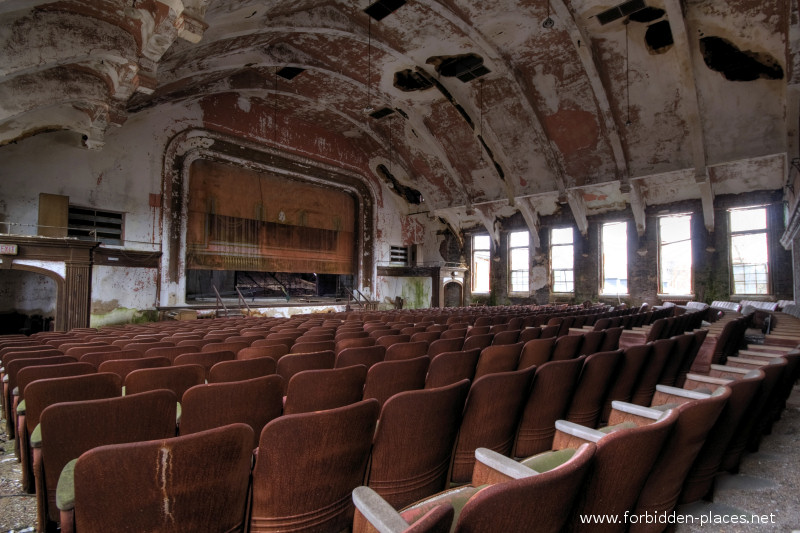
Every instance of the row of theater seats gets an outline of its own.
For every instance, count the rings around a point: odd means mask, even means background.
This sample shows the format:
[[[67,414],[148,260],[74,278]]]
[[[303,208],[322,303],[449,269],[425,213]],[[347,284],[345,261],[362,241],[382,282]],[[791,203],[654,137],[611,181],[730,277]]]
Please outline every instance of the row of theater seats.
[[[604,354],[601,357],[600,354],[595,354],[590,358],[586,357],[574,360],[580,362],[578,374],[580,377],[580,382],[583,383],[582,389],[584,392],[582,393],[584,397],[589,396],[594,397],[593,404],[595,407],[594,409],[584,410],[579,409],[574,406],[578,406],[582,403],[575,399],[582,395],[577,395],[571,400],[569,413],[574,420],[581,418],[576,415],[587,416],[587,420],[592,420],[593,411],[597,412],[598,397],[603,397],[603,393],[597,393],[598,388],[602,389],[602,387],[598,387],[591,383],[604,382],[610,382],[609,376],[614,375],[614,385],[609,390],[614,392],[610,392],[606,395],[605,400],[616,397],[620,398],[624,398],[624,394],[620,395],[619,391],[620,387],[617,383],[621,383],[621,376],[626,375],[630,375],[634,373],[631,369],[631,364],[626,364],[616,370],[608,371],[609,365],[599,363],[602,361],[610,361],[613,357],[612,355]],[[534,378],[534,384],[539,383],[543,383],[547,381],[544,377],[547,373],[541,370],[551,367],[563,367],[570,366],[566,363],[572,364],[572,372],[574,373],[578,365],[568,358],[563,361],[558,361],[558,366],[554,360],[554,362],[545,364],[540,361],[538,369],[536,371],[536,378]],[[635,361],[638,359],[631,354],[629,349],[622,353],[624,353],[625,360]],[[659,360],[658,357],[647,356],[648,363],[644,368],[650,368],[655,360]],[[465,461],[472,463],[472,457],[465,459],[462,454],[461,460],[459,466],[462,466]],[[649,347],[652,354],[656,353],[656,347],[658,343],[655,343]],[[541,407],[549,402],[538,401],[534,403]],[[546,400],[552,396],[552,394],[546,394],[540,399],[544,398]],[[469,466],[460,469],[463,471],[469,473]],[[534,398],[533,390],[537,390],[535,386],[528,398]],[[465,481],[467,480],[462,471],[461,475],[461,479]],[[606,379],[601,379],[596,376],[606,375]],[[522,346],[523,349],[529,345],[525,342]],[[654,373],[652,369],[651,368],[649,374],[651,377]],[[616,360],[619,361],[620,354],[616,354]],[[456,461],[454,461],[454,471],[457,471],[456,465]],[[603,408],[607,410],[606,402],[604,402]],[[487,416],[481,416],[480,419],[485,420]],[[561,338],[559,341],[553,341],[553,347],[556,342],[560,342]],[[561,383],[562,379],[558,379],[557,382]],[[517,364],[519,367],[519,360],[517,359]],[[640,357],[640,361],[645,358]],[[591,380],[590,376],[595,376]],[[522,355],[522,349],[519,354]],[[472,396],[472,391],[470,391],[470,395]],[[482,356],[484,352],[480,352]],[[604,370],[596,370],[598,369],[606,369]],[[591,426],[591,422],[587,422]],[[546,359],[549,360],[550,356]],[[548,440],[546,437],[545,442]],[[499,346],[493,348],[499,348]],[[521,370],[524,372],[524,368]],[[628,370],[623,369],[628,368]]]

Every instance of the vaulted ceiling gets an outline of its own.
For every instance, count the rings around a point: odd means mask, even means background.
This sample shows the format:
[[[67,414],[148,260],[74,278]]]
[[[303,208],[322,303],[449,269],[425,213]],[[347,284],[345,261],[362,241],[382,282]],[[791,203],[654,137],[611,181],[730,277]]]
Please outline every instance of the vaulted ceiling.
[[[645,226],[645,206],[701,198],[707,225],[713,225],[713,196],[784,187],[797,146],[797,0],[633,0],[620,4],[598,0],[384,0],[371,5],[369,0],[85,0],[42,1],[0,0],[0,146],[48,131],[66,129],[81,135],[87,148],[101,149],[109,128],[123,127],[128,118],[166,104],[200,102],[233,95],[265,110],[265,128],[278,128],[279,117],[308,125],[309,131],[323,130],[366,154],[370,171],[408,212],[432,212],[457,228],[481,223],[492,231],[494,219],[520,212],[533,229],[540,217],[568,207],[582,230],[589,214],[630,207],[640,232]]]

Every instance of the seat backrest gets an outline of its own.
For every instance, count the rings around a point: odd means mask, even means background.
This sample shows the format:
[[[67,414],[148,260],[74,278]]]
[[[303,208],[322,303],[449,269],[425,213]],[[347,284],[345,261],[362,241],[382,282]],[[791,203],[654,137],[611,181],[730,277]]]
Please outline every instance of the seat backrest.
[[[583,357],[569,360],[548,362],[536,367],[531,390],[525,401],[516,434],[512,456],[517,457],[527,457],[550,449],[555,431],[555,421],[565,417],[583,365]]]
[[[277,524],[286,530],[341,531],[352,526],[353,507],[351,493],[363,480],[379,411],[378,401],[366,400],[348,406],[317,412],[282,416],[270,422],[262,431],[256,460],[252,476],[252,498],[250,520],[250,531],[262,531]]]
[[[510,329],[496,333],[492,341],[492,345],[503,345],[514,344],[518,342],[520,333],[520,329]]]
[[[202,531],[243,531],[252,456],[252,430],[244,424],[236,424],[189,435],[156,440],[99,447],[85,453],[76,462],[74,473],[75,485],[75,530],[80,531]]]
[[[290,354],[297,354],[314,353],[324,351],[334,351],[336,348],[336,342],[333,340],[327,340],[325,341],[299,342],[299,341],[292,345],[290,349]]]
[[[255,341],[251,346],[242,349],[237,353],[236,358],[238,360],[245,360],[265,357],[273,359],[276,363],[283,356],[289,354],[289,347],[284,344],[278,344],[259,346],[253,346],[257,341]]]
[[[177,399],[171,391],[159,390],[144,393],[111,398],[56,403],[47,407],[41,414],[41,461],[44,487],[47,495],[47,514],[50,521],[59,521],[59,514],[55,504],[55,493],[59,477],[65,465],[85,452],[98,446],[163,438],[174,437],[177,407]]]
[[[531,340],[540,338],[542,328],[537,326],[535,327],[527,327],[521,330],[518,339],[521,342],[525,343]]]
[[[202,366],[205,370],[205,377],[207,380],[211,367],[222,361],[228,361],[236,359],[236,354],[231,351],[223,350],[225,351],[205,351],[188,353],[177,356],[173,362],[173,366],[179,366],[189,364]]]
[[[495,531],[507,533],[529,533],[534,523],[536,532],[557,533],[563,530],[571,515],[571,510],[584,482],[590,474],[596,448],[590,443],[579,448],[568,461],[551,470],[534,475],[491,485],[477,492],[464,506],[459,516],[454,531],[458,533],[477,531]]]
[[[55,355],[44,357],[21,357],[12,359],[7,362],[5,368],[5,374],[8,383],[7,390],[9,394],[16,388],[18,388],[18,373],[24,368],[36,366],[52,365],[57,364],[73,363],[78,362],[74,357],[63,355]],[[9,404],[4,404],[4,408],[7,408]],[[5,401],[10,398],[4,398]],[[6,389],[4,383],[4,390]]]
[[[626,511],[632,511],[634,506],[648,475],[679,415],[676,410],[669,410],[658,420],[646,425],[613,431],[598,441],[592,471],[581,488],[571,517],[574,530],[581,530],[580,516],[609,515],[623,516]],[[622,528],[613,526],[609,531],[625,531],[624,524]]]
[[[681,364],[675,379],[675,385],[681,387],[682,387],[687,374],[693,366],[698,354],[705,342],[709,331],[708,329],[699,329],[692,334],[694,338],[692,344],[687,348],[682,357]]]
[[[623,327],[617,326],[615,327],[611,327],[604,329],[605,333],[603,341],[597,351],[612,351],[619,348],[620,339],[623,331]]]
[[[579,350],[579,355],[587,355],[598,352],[605,336],[605,331],[602,330],[598,331],[591,330],[583,334],[583,342]]]
[[[133,359],[138,359],[144,356],[140,351],[124,349],[125,350],[109,351],[96,351],[83,354],[79,359],[82,362],[87,362],[98,368],[103,362],[112,360]]]
[[[278,361],[276,373],[284,379],[283,387],[284,387],[283,393],[285,396],[288,384],[292,377],[299,372],[307,370],[326,369],[333,369],[335,361],[335,354],[331,349],[326,351],[303,353],[290,354],[283,357]]]
[[[680,361],[682,355],[677,352],[681,348],[678,344],[679,337],[672,337],[659,339],[652,343],[652,349],[650,355],[642,369],[636,382],[631,392],[631,397],[630,402],[639,405],[645,406],[650,405],[657,384],[663,384],[660,377],[663,373],[665,365],[671,360],[676,360]]]
[[[580,377],[567,413],[566,420],[592,428],[597,426],[602,413],[607,394],[613,382],[622,354],[622,350],[599,352],[585,357]]]
[[[474,451],[480,447],[488,448],[503,455],[510,455],[518,422],[535,370],[534,366],[520,370],[491,374],[481,377],[472,384],[466,403],[464,414],[454,450],[450,481],[454,483],[464,483],[470,481],[475,460]]]
[[[476,367],[475,375],[473,379],[477,379],[485,375],[498,372],[504,372],[516,370],[521,352],[523,347],[523,343],[494,345],[486,347],[481,351]]]
[[[578,357],[581,346],[583,342],[583,335],[568,335],[566,334],[557,338],[551,354],[550,360],[559,360],[570,359]]]
[[[713,393],[704,399],[684,400],[677,408],[679,416],[662,449],[661,453],[656,460],[639,496],[635,510],[636,514],[653,513],[659,515],[672,512],[678,501],[682,486],[692,465],[730,396],[732,391],[726,387],[720,387]],[[652,405],[672,405],[674,401],[673,397],[657,392]]]
[[[624,349],[619,362],[618,370],[609,387],[601,416],[602,421],[607,420],[611,410],[611,401],[621,401],[630,402],[635,388],[639,381],[639,377],[650,358],[652,351],[653,343],[647,344],[639,344],[630,346]]]
[[[391,396],[404,391],[422,389],[425,385],[426,376],[429,370],[430,360],[429,356],[422,356],[414,359],[395,361],[384,361],[375,364],[368,370],[364,388],[363,398],[368,399],[372,398],[377,400],[381,407]]]
[[[431,357],[434,357],[439,354],[447,352],[459,351],[463,345],[464,339],[463,337],[447,338],[440,337],[439,339],[432,341],[429,345],[427,355]]]
[[[429,343],[425,341],[419,341],[411,342],[409,341],[391,344],[387,346],[384,358],[385,361],[393,361],[407,359],[411,359],[425,355],[427,355]],[[380,341],[383,337],[377,339]]]
[[[367,370],[363,364],[339,368],[302,371],[293,375],[286,389],[286,397],[284,405],[284,414],[293,414],[331,409],[355,403],[362,400]]]
[[[242,349],[250,347],[250,344],[246,342],[230,342],[226,341],[224,342],[219,342],[205,345],[199,350],[202,352],[214,352],[229,351],[234,353],[234,360],[236,355]]]
[[[548,325],[542,327],[541,332],[539,338],[550,338],[557,337],[560,330],[560,323],[556,324]]]
[[[425,388],[433,388],[445,386],[466,379],[473,380],[481,350],[477,348],[467,351],[457,351],[440,353],[431,359],[430,366],[425,382]]]
[[[546,338],[539,338],[530,340],[524,343],[520,356],[518,366],[520,369],[532,366],[537,366],[550,361],[556,341],[556,337],[550,337]]]
[[[205,368],[199,365],[191,364],[186,365],[134,370],[127,375],[124,383],[127,394],[133,394],[160,389],[171,390],[180,399],[187,389],[205,382]]]
[[[408,343],[410,340],[410,335],[404,334],[388,334],[376,338],[376,344],[384,346],[388,349],[393,345],[399,343]]]
[[[465,380],[448,386],[434,389],[405,391],[394,395],[384,404],[374,440],[369,470],[365,482],[394,507],[398,509],[445,489],[452,450],[461,420],[469,387],[469,380]]]
[[[686,478],[679,500],[680,503],[691,503],[699,500],[710,494],[717,473],[724,454],[731,440],[761,385],[765,375],[762,370],[754,370],[737,380],[724,380],[731,393],[716,422],[708,435]],[[691,388],[708,386],[702,381],[695,382],[690,373],[687,385]],[[696,376],[704,381],[708,376]]]
[[[170,347],[159,347],[147,349],[144,353],[144,357],[156,357],[156,356],[168,358],[172,364],[177,356],[186,353],[196,352],[200,350],[193,346],[174,346]]]
[[[281,415],[283,405],[281,392],[282,388],[282,379],[275,374],[242,381],[204,384],[189,388],[183,395],[181,402],[182,411],[179,429],[181,435],[193,433],[234,423],[245,423],[253,429],[252,450],[259,444],[255,435],[260,435],[261,430],[268,422]]]
[[[347,348],[342,350],[336,355],[335,368],[339,368],[359,364],[363,365],[368,369],[373,365],[384,360],[386,351],[385,347],[377,345],[369,346]]]
[[[260,357],[251,359],[240,359],[228,361],[222,361],[213,365],[209,371],[208,378],[208,383],[216,383],[247,380],[268,375],[275,374],[277,365],[275,360],[269,357]]]
[[[440,338],[441,332],[437,331],[425,331],[421,332],[418,332],[411,335],[411,342],[421,341],[425,341],[430,343]]]
[[[43,365],[26,367],[19,370],[17,377],[17,387],[19,391],[20,400],[24,399],[24,392],[27,385],[37,380],[44,379],[77,376],[96,373],[98,369],[87,363],[73,362],[53,365]]]
[[[117,374],[123,383],[126,376],[133,370],[145,368],[153,368],[171,366],[170,360],[165,357],[143,357],[128,359],[117,359],[105,361],[98,366],[97,372],[108,372]]]

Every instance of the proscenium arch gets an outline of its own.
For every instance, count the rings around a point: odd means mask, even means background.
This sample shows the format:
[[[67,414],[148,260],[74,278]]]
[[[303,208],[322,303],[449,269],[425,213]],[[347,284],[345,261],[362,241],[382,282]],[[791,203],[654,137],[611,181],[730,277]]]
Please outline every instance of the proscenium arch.
[[[337,188],[352,194],[356,201],[357,240],[354,252],[355,276],[359,290],[370,295],[376,278],[374,255],[375,229],[375,193],[370,182],[360,175],[283,151],[210,130],[192,128],[175,135],[165,148],[162,177],[161,280],[159,305],[163,307],[185,305],[186,279],[186,223],[188,215],[188,195],[191,163],[203,159],[236,165],[246,169],[273,173],[277,175],[314,184]]]

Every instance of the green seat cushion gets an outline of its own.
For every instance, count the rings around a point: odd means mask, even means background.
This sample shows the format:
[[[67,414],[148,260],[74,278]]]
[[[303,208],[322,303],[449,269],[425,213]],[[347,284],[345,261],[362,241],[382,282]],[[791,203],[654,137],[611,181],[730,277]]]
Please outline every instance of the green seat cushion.
[[[18,404],[17,408],[17,412],[16,410],[18,416],[23,415],[25,414],[26,406],[25,400],[24,399]]]
[[[610,426],[602,427],[597,430],[607,434],[617,430],[637,427],[635,423],[628,421]]]
[[[40,448],[42,439],[41,434],[41,428],[40,424],[37,424],[29,439],[30,444],[32,448]]]
[[[70,510],[74,508],[74,470],[77,459],[73,459],[64,466],[58,480],[56,491],[56,504],[59,509],[65,511]]]
[[[546,472],[561,465],[570,459],[575,453],[575,449],[566,448],[561,450],[544,452],[530,457],[521,461],[521,464],[540,473]]]

